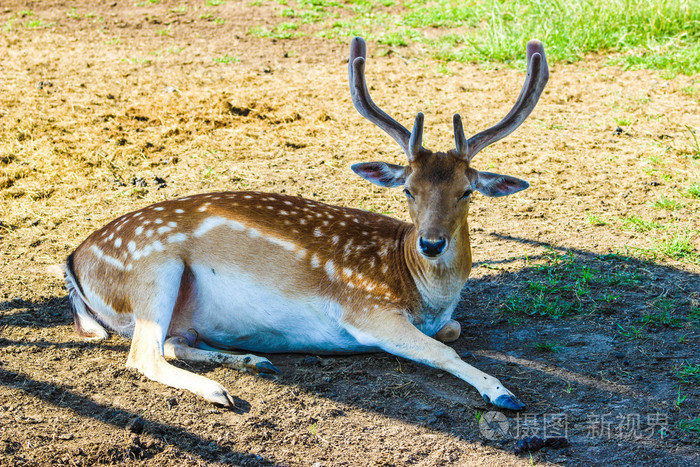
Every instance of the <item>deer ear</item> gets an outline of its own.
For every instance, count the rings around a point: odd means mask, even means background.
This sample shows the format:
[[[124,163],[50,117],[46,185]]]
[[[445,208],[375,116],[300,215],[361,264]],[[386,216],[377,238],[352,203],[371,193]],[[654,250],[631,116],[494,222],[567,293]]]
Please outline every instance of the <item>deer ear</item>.
[[[396,187],[404,184],[406,177],[406,166],[391,164],[383,162],[366,162],[352,165],[351,168],[354,172],[363,178],[377,185],[384,187]]]
[[[486,172],[478,172],[479,176],[476,185],[476,190],[485,195],[491,197],[499,197],[509,195],[523,190],[529,188],[529,183],[523,180],[509,176]]]

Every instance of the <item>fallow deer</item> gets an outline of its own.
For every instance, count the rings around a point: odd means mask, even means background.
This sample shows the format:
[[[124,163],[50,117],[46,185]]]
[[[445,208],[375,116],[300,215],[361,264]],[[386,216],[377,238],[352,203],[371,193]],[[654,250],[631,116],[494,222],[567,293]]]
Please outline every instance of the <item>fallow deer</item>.
[[[533,110],[549,76],[543,45],[537,40],[527,44],[528,77],[514,107],[501,122],[466,140],[459,115],[454,115],[455,150],[434,153],[422,147],[423,115],[419,112],[411,132],[378,108],[369,96],[364,75],[366,44],[360,37],[351,42],[349,73],[352,100],[359,113],[393,137],[409,158],[406,166],[377,162],[358,163],[351,167],[361,177],[383,187],[404,186],[412,224],[382,215],[285,195],[254,192],[226,192],[195,195],[162,202],[125,214],[89,236],[68,258],[64,270],[77,333],[89,339],[104,339],[109,328],[132,338],[127,365],[151,379],[173,387],[186,389],[214,403],[229,407],[234,402],[225,388],[216,382],[167,363],[166,358],[218,363],[238,369],[267,373],[277,370],[267,359],[250,354],[234,354],[232,350],[269,353],[286,352],[333,354],[384,351],[449,372],[475,387],[488,403],[518,411],[525,406],[497,379],[463,362],[452,348],[443,343],[457,340],[461,326],[451,318],[472,266],[467,217],[470,196],[475,190],[487,196],[505,196],[527,188],[529,183],[513,177],[478,171],[469,165],[476,152],[513,132]]]

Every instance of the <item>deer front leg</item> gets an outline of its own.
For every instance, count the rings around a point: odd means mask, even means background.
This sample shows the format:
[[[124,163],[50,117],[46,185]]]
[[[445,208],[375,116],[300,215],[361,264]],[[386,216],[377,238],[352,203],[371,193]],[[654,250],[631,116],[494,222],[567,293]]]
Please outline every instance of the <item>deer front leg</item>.
[[[513,410],[522,410],[524,406],[499,380],[475,368],[461,360],[453,349],[422,333],[409,321],[406,315],[397,310],[387,310],[381,313],[375,313],[370,316],[352,316],[343,323],[346,330],[362,344],[376,346],[389,353],[446,371],[465,381],[477,389],[486,401],[498,407]]]

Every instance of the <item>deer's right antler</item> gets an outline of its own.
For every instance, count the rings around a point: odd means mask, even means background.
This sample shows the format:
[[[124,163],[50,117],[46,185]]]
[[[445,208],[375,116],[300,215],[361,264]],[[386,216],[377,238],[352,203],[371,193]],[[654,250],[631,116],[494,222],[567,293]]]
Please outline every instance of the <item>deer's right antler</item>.
[[[463,130],[460,115],[454,114],[454,128],[456,148],[459,155],[463,158],[470,161],[478,152],[487,146],[507,136],[520,126],[533,110],[536,105],[549,77],[549,72],[543,45],[539,40],[530,40],[527,45],[527,54],[528,70],[525,82],[519,96],[510,112],[497,124],[477,134],[466,140]]]
[[[414,160],[418,155],[422,147],[423,119],[423,114],[419,113],[416,117],[412,133],[383,111],[372,101],[367,88],[364,71],[366,55],[366,43],[362,38],[356,37],[352,40],[349,61],[349,81],[352,100],[355,107],[361,115],[382,129],[398,143],[404,151],[410,161]]]

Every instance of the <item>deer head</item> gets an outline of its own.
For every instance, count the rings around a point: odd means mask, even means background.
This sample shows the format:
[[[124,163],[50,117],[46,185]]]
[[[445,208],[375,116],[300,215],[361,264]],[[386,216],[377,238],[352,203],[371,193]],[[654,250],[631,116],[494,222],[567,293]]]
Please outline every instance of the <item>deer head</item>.
[[[433,152],[422,147],[422,139],[424,117],[421,112],[417,115],[411,132],[379,108],[370,97],[365,79],[366,44],[362,38],[357,37],[352,40],[349,62],[349,77],[352,100],[355,107],[360,114],[390,135],[401,147],[407,156],[408,164],[404,166],[382,162],[369,162],[354,164],[351,169],[365,179],[380,186],[387,187],[403,186],[408,202],[409,212],[416,229],[416,248],[425,259],[436,259],[448,252],[458,230],[465,224],[471,194],[476,191],[490,197],[497,197],[512,194],[530,187],[527,182],[511,176],[479,171],[470,166],[472,158],[485,147],[505,137],[518,128],[533,110],[547,82],[549,74],[543,44],[536,39],[527,43],[527,56],[528,70],[524,85],[515,104],[508,114],[497,124],[466,140],[460,115],[455,113],[453,120],[455,148],[445,152]]]

